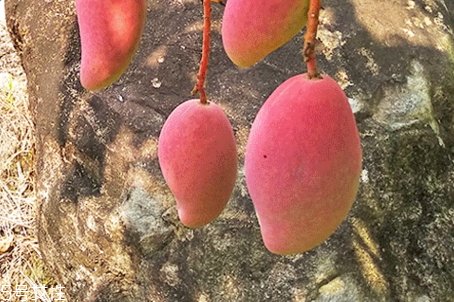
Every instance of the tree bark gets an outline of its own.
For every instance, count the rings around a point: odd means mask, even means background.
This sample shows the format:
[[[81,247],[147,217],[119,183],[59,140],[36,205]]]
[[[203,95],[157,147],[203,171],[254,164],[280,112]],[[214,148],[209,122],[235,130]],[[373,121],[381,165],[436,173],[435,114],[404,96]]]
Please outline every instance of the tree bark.
[[[80,44],[76,20],[74,1],[6,0],[7,23],[25,68],[37,136],[37,158],[38,230],[40,247],[47,264],[65,289],[68,301],[132,301],[136,302],[235,301],[253,302],[260,301],[452,301],[454,289],[454,164],[454,64],[453,3],[442,0],[423,1],[325,0],[319,28],[318,69],[337,80],[347,93],[356,117],[361,136],[364,156],[360,187],[355,205],[347,219],[327,241],[310,252],[293,256],[276,256],[266,250],[261,240],[258,223],[241,173],[247,135],[256,113],[269,94],[286,79],[306,70],[301,58],[302,33],[249,70],[238,69],[228,59],[222,49],[220,30],[223,6],[213,4],[212,48],[207,86],[210,99],[224,108],[234,128],[239,149],[240,173],[233,196],[224,212],[216,221],[201,229],[185,229],[177,219],[173,196],[166,186],[157,163],[157,138],[164,120],[178,104],[190,98],[200,59],[202,6],[200,1],[150,0],[146,27],[139,50],[127,72],[109,88],[94,93],[84,90],[79,83]]]

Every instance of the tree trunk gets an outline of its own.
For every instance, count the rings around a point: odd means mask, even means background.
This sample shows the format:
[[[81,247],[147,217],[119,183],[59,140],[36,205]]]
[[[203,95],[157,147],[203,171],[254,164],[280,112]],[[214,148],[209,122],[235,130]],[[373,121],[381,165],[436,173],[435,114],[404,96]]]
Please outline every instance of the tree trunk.
[[[382,0],[325,0],[319,28],[319,69],[337,80],[349,97],[360,131],[364,156],[360,187],[356,202],[349,216],[327,241],[309,252],[293,256],[276,256],[266,250],[260,236],[258,222],[241,173],[247,136],[256,113],[269,94],[286,79],[306,70],[301,57],[302,33],[249,70],[239,69],[230,62],[222,48],[220,29],[223,6],[213,4],[213,36],[207,86],[208,98],[224,108],[234,128],[239,150],[239,176],[234,193],[226,209],[216,221],[201,229],[187,229],[178,221],[174,200],[164,181],[157,162],[157,137],[165,119],[178,104],[190,98],[200,59],[202,7],[200,1],[150,0],[145,31],[137,54],[127,72],[109,88],[94,93],[84,90],[79,83],[80,47],[74,1],[6,0],[7,23],[27,74],[31,105],[37,132],[37,158],[38,230],[40,247],[47,264],[65,290],[68,301],[200,302],[317,301],[453,301],[454,283],[454,64],[453,3],[449,0]]]

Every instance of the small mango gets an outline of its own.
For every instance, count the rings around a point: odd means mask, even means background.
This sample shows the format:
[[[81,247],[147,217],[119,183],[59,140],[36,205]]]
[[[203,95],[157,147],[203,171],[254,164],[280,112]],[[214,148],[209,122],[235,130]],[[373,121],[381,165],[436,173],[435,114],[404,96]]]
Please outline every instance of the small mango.
[[[265,1],[247,0],[228,0],[224,12],[222,23],[222,39],[224,48],[229,58],[238,66],[243,67],[247,67],[251,66],[292,39],[305,25],[307,21],[307,15],[309,7],[309,0],[269,0]]]
[[[145,0],[76,0],[76,7],[78,23],[81,41],[81,61],[80,80],[83,87],[90,90],[97,90],[108,86],[118,79],[128,66],[134,55],[138,47],[142,33],[146,16],[147,9]]]
[[[188,227],[200,227],[214,220],[222,212],[228,201],[234,188],[237,174],[237,150],[232,127],[227,117],[221,108],[213,102],[203,104],[199,100],[193,99],[180,104],[169,116],[164,124],[159,137],[158,146],[158,159],[165,180],[176,199],[178,214],[182,223]]]

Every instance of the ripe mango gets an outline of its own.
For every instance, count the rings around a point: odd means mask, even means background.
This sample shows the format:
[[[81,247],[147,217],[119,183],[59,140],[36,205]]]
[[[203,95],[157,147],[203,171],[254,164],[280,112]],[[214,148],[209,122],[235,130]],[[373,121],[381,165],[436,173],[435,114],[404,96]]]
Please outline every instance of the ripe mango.
[[[231,60],[237,65],[241,67],[249,67],[286,43],[300,31],[306,24],[309,5],[309,0],[269,0],[265,1],[247,0],[228,0],[224,12],[222,23],[222,38],[225,51]]]
[[[81,63],[80,80],[83,87],[90,90],[96,90],[106,87],[119,78],[122,73],[126,70],[136,51],[142,34],[146,15],[146,0],[76,0],[76,8],[81,41]]]
[[[354,117],[346,96],[337,83],[330,76],[322,75],[323,79],[310,79],[305,74],[292,77],[280,85],[270,96],[259,111],[253,123],[246,148],[245,161],[245,171],[246,183],[260,223],[262,237],[267,248],[272,252],[278,254],[292,254],[304,252],[320,244],[333,233],[348,213],[356,197],[362,165],[362,154],[359,136]]]
[[[226,205],[232,193],[235,183],[237,172],[237,151],[232,127],[222,109],[214,103],[210,102],[204,104],[194,99],[182,103],[169,115],[160,133],[158,145],[158,158],[163,175],[177,202],[178,215],[182,223],[189,227],[200,227],[214,220],[222,211]]]

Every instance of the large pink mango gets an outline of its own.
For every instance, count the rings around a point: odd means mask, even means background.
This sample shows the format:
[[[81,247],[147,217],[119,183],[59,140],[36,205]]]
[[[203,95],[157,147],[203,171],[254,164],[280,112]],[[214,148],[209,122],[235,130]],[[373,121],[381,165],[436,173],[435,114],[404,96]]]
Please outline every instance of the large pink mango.
[[[309,79],[303,74],[288,79],[275,90],[261,108],[253,123],[247,145],[245,159],[245,170],[246,182],[259,219],[262,237],[267,248],[272,252],[278,254],[292,254],[304,252],[320,244],[333,233],[348,213],[356,197],[362,164],[362,154],[359,136],[354,116],[344,93],[337,83],[325,74],[322,79]]]
[[[222,26],[222,38],[225,51],[231,60],[237,65],[241,67],[249,67],[286,43],[300,31],[305,25],[307,21],[307,15],[309,4],[309,0],[268,0],[264,1],[250,0],[228,0],[226,6],[223,17]]]
[[[146,0],[76,0],[76,6],[81,42],[81,64],[80,79],[81,83],[86,89],[95,90],[103,88],[113,83],[126,70],[138,47],[143,29],[146,15]]]
[[[179,105],[168,117],[160,133],[158,145],[158,154],[159,162],[163,175],[177,202],[178,215],[182,223],[189,227],[200,227],[214,220],[222,211],[226,205],[232,193],[235,183],[237,172],[237,151],[232,127],[222,109],[214,103],[203,104],[198,100],[189,100]]]

